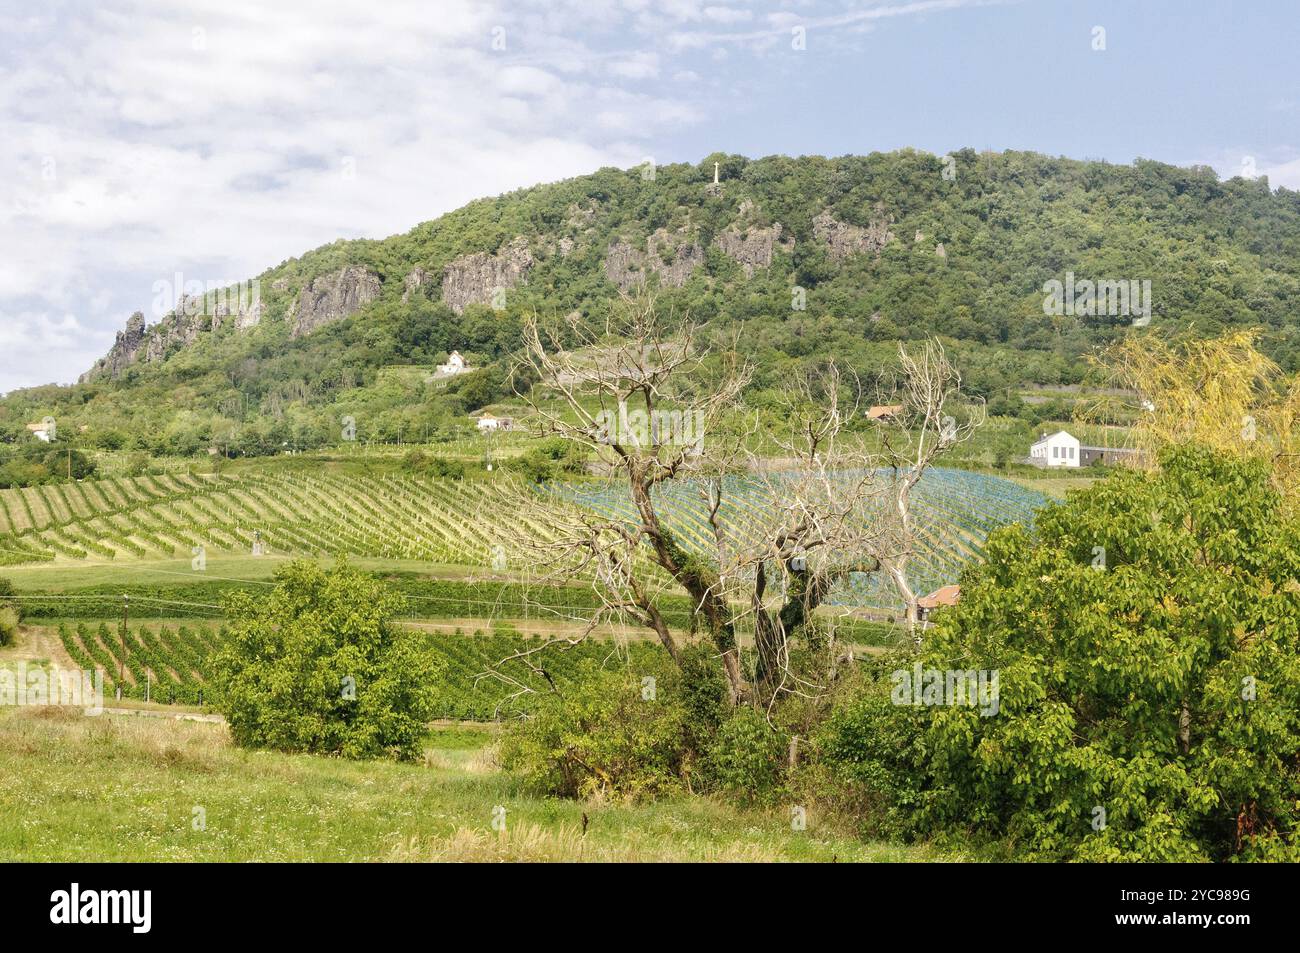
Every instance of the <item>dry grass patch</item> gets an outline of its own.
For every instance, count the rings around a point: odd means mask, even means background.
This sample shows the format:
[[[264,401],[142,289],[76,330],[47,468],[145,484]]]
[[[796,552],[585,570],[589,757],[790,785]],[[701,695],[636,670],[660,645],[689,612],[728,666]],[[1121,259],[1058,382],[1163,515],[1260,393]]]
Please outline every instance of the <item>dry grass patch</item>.
[[[597,862],[703,862],[722,863],[745,862],[771,862],[783,859],[778,853],[762,845],[739,842],[718,845],[675,842],[667,838],[626,835],[618,841],[613,842],[591,838],[574,826],[545,827],[535,823],[522,823],[499,832],[463,827],[444,837],[425,840],[412,839],[395,847],[385,859],[396,862]]]

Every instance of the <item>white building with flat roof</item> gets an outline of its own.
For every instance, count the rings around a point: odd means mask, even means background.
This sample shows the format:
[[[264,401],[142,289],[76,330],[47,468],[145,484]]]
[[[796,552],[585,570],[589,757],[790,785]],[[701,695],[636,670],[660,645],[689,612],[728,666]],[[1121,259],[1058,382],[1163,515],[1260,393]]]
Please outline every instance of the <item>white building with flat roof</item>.
[[[1077,467],[1081,466],[1080,453],[1080,441],[1064,430],[1042,437],[1031,446],[1028,460],[1035,465],[1046,467]]]

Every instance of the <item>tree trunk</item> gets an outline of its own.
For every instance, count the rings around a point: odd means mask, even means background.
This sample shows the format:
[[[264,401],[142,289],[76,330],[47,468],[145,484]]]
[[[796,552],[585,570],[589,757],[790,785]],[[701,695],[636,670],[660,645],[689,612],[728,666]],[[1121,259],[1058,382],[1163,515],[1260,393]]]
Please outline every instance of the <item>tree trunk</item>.
[[[749,696],[749,688],[740,669],[738,654],[734,648],[723,653],[722,659],[728,683],[728,696],[730,704],[735,707],[745,703]]]
[[[905,565],[893,565],[889,570],[898,591],[903,598],[905,605],[905,620],[909,636],[919,644],[921,639],[917,633],[917,625],[919,620],[918,605],[918,600],[907,579]]]
[[[785,633],[764,608],[763,599],[766,588],[766,567],[761,561],[757,568],[751,604],[755,628],[755,685],[760,703],[767,701],[774,690],[774,684],[780,668],[785,640]]]
[[[680,667],[682,661],[679,649],[666,623],[658,610],[651,606],[648,614],[652,627],[658,636],[674,662]]]
[[[729,697],[733,706],[749,699],[750,689],[742,673],[731,608],[722,593],[720,582],[716,574],[706,575],[708,571],[699,561],[691,558],[677,543],[671,532],[661,526],[651,495],[651,486],[644,476],[634,468],[630,471],[632,496],[643,524],[642,531],[651,543],[657,561],[692,597],[695,612],[704,619],[713,642],[721,657],[727,678]]]

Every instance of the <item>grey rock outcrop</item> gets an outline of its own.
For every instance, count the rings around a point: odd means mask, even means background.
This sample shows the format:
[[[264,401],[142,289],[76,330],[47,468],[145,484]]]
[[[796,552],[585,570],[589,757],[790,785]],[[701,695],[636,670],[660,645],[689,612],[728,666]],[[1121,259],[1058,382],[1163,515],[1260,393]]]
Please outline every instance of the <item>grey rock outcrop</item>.
[[[442,300],[457,314],[461,314],[468,305],[474,303],[492,305],[498,289],[507,290],[523,282],[533,267],[534,260],[526,239],[519,235],[494,255],[475,253],[455,259],[443,269]]]
[[[296,338],[309,334],[319,328],[347,317],[379,297],[381,284],[377,275],[363,267],[351,265],[334,272],[316,277],[301,291],[288,316],[291,326],[291,337]]]
[[[581,205],[574,203],[570,204],[566,211],[566,217],[564,221],[564,227],[574,231],[580,231],[592,226],[596,216],[596,207],[594,202],[588,202]]]
[[[404,289],[401,299],[403,303],[409,302],[411,295],[428,287],[433,283],[433,276],[417,265],[404,278],[403,285]]]
[[[220,296],[206,309],[211,316],[211,326],[214,331],[233,317],[236,329],[240,331],[249,330],[259,325],[264,313],[264,306],[259,293],[255,292],[247,297],[243,293],[232,299],[230,295]]]
[[[553,250],[562,258],[567,258],[581,246],[585,246],[594,235],[595,231],[593,225],[597,217],[597,206],[593,200],[580,205],[575,203],[569,205]]]
[[[204,302],[199,299],[182,297],[177,310],[169,314],[147,332],[143,360],[149,363],[161,362],[175,350],[188,347],[197,341],[201,334],[213,326],[215,320],[204,312]]]
[[[875,215],[867,226],[859,226],[837,220],[828,208],[813,219],[813,232],[816,240],[827,245],[832,260],[841,261],[853,255],[865,253],[878,254],[894,237],[890,229],[891,221],[881,206],[877,206]]]
[[[144,347],[146,335],[144,314],[137,311],[129,318],[124,330],[117,333],[115,342],[106,356],[98,360],[93,367],[79,378],[79,383],[85,383],[106,377],[115,380],[131,365],[136,363]]]
[[[236,329],[242,332],[257,327],[264,313],[258,282],[252,281],[201,295],[183,295],[175,308],[152,327],[146,327],[143,313],[137,312],[130,318],[107,355],[79,378],[82,383],[105,377],[116,379],[129,367],[138,363],[154,363],[162,361],[177,350],[192,346],[206,333],[214,331],[232,320]]]
[[[756,269],[771,267],[774,250],[792,251],[794,246],[793,237],[785,234],[782,226],[779,222],[765,228],[752,222],[754,215],[754,204],[746,199],[741,205],[737,219],[731,226],[716,237],[715,244],[725,254],[740,264],[747,277],[751,277]]]
[[[644,282],[650,273],[658,275],[661,285],[681,288],[704,259],[704,249],[697,243],[689,226],[672,233],[661,228],[647,238],[647,249],[643,252],[626,242],[615,242],[609,246],[605,263],[605,272],[610,281],[625,292]]]

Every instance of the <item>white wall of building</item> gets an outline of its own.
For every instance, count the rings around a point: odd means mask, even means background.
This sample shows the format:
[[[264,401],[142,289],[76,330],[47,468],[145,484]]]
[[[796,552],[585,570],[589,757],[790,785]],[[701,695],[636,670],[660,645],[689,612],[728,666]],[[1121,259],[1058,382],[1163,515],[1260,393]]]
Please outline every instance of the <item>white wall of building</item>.
[[[1031,461],[1047,467],[1080,467],[1080,441],[1065,431],[1061,431],[1042,438],[1031,447],[1030,454]]]

